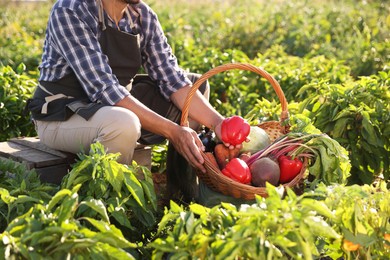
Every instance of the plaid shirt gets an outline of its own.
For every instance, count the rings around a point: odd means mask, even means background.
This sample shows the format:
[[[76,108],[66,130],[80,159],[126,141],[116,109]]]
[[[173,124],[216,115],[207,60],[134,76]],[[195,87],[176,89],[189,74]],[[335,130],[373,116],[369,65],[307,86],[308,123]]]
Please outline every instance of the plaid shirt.
[[[56,81],[73,70],[92,102],[101,102],[105,104],[113,105],[129,94],[125,87],[120,85],[108,64],[108,59],[102,52],[98,41],[101,31],[98,24],[98,0],[58,0],[53,7],[51,13],[47,28],[44,46],[39,80],[46,81]],[[119,23],[119,30],[131,33],[139,33],[142,62],[142,66],[152,79],[156,80],[163,96],[169,100],[170,95],[180,88],[191,83],[184,71],[180,68],[163,32],[155,12],[144,3],[136,4],[137,12],[129,8],[130,16],[134,23],[136,32],[131,29],[129,17],[125,14]],[[117,28],[116,24],[105,14],[105,25]]]

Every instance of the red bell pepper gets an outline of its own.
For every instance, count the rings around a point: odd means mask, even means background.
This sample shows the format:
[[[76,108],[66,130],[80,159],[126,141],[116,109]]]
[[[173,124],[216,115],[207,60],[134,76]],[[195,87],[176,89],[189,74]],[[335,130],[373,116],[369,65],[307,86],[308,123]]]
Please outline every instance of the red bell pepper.
[[[238,145],[244,142],[249,134],[250,132],[250,126],[248,122],[241,117],[239,116],[233,116],[223,120],[221,127],[221,138],[224,143],[228,143],[232,145]]]
[[[282,155],[278,157],[278,159],[280,170],[280,183],[286,183],[291,181],[298,175],[302,168],[303,163],[300,159],[296,158],[292,160],[291,156]]]
[[[226,176],[238,182],[245,184],[247,184],[251,182],[252,176],[250,170],[248,166],[242,159],[238,158],[234,158],[229,161],[229,162],[221,172]]]

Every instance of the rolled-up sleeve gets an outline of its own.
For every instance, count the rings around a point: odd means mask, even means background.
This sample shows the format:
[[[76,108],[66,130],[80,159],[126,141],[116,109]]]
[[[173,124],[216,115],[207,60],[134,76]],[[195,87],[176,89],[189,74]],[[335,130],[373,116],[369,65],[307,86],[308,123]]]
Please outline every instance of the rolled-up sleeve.
[[[186,73],[183,69],[179,67],[176,56],[175,57],[159,22],[156,14],[151,9],[147,8],[141,13],[142,21],[142,28],[144,35],[143,46],[142,50],[143,64],[145,70],[151,78],[157,81],[158,85],[163,96],[169,101],[171,94],[184,86],[191,84],[191,81],[187,78]]]

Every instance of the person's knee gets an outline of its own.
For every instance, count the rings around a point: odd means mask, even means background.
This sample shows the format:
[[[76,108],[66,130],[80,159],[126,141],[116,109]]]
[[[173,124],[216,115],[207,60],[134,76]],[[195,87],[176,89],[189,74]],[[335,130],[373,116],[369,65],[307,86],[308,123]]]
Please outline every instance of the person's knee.
[[[127,109],[122,109],[116,113],[115,114],[112,119],[111,118],[114,128],[115,126],[115,131],[122,141],[126,142],[126,140],[132,142],[136,142],[139,138],[141,134],[141,124],[139,118],[131,111]]]
[[[114,153],[120,153],[121,155],[118,161],[126,164],[130,164],[137,142],[141,134],[141,124],[139,118],[132,112],[124,108],[115,107],[107,110],[105,114],[105,119],[102,128],[98,137],[96,141],[100,142],[107,148],[107,152]]]
[[[127,109],[118,107],[108,110],[105,114],[105,118],[102,124],[100,133],[98,137],[99,141],[107,143],[107,142],[122,143],[128,144],[133,143],[135,144],[140,136],[141,132],[141,124],[139,118],[131,111]]]

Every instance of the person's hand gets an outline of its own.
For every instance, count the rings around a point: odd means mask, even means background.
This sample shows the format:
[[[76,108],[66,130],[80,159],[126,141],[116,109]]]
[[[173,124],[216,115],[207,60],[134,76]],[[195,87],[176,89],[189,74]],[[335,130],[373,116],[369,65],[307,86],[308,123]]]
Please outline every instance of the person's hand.
[[[228,143],[222,141],[222,134],[221,132],[223,120],[222,120],[215,126],[214,131],[219,140],[221,140],[226,147],[229,147],[229,149],[241,149],[242,147],[242,143],[236,145]],[[245,142],[249,142],[250,141],[249,137],[246,137]]]
[[[204,160],[201,154],[201,151],[204,151],[204,147],[196,132],[189,127],[177,126],[177,129],[175,129],[174,135],[170,136],[169,140],[173,145],[178,152],[189,162],[191,166],[197,168],[203,172],[207,172],[203,164]]]

